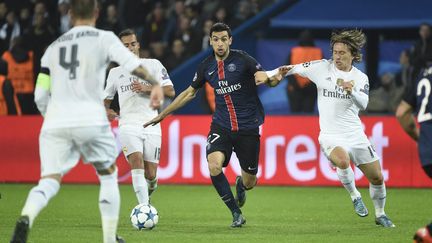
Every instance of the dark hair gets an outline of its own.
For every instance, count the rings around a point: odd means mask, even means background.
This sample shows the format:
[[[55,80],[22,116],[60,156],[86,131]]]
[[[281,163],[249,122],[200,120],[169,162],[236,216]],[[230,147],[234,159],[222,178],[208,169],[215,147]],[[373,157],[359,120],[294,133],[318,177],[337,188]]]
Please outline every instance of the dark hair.
[[[129,29],[126,29],[120,32],[118,36],[119,36],[120,39],[125,36],[135,35],[136,37],[136,34],[134,30],[127,28]]]
[[[79,18],[86,19],[90,19],[95,16],[94,15],[94,11],[97,7],[96,0],[71,0],[71,12],[74,17]]]
[[[232,35],[230,27],[227,24],[219,22],[217,23],[216,23],[211,27],[209,35],[210,35],[211,38],[213,32],[220,32],[227,31],[229,37],[233,36]]]
[[[353,62],[361,62],[362,58],[361,49],[364,45],[366,42],[366,38],[364,34],[361,30],[355,29],[351,30],[345,30],[338,32],[333,32],[331,36],[331,50],[333,51],[334,44],[337,43],[343,43],[347,45],[353,57]]]

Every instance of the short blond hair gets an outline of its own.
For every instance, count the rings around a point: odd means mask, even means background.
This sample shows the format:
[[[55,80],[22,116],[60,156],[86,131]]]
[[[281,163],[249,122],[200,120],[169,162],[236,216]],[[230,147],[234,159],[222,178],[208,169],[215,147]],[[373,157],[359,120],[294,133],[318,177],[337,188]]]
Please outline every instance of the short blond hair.
[[[73,15],[75,18],[86,19],[90,19],[94,17],[94,12],[97,6],[97,4],[96,0],[71,0],[71,11]]]
[[[343,43],[347,45],[349,50],[350,50],[353,57],[354,57],[353,62],[361,62],[362,58],[361,50],[364,45],[365,45],[366,41],[366,36],[361,30],[355,29],[351,30],[343,30],[339,32],[332,32],[331,39],[331,50],[333,51],[334,44],[337,43]]]

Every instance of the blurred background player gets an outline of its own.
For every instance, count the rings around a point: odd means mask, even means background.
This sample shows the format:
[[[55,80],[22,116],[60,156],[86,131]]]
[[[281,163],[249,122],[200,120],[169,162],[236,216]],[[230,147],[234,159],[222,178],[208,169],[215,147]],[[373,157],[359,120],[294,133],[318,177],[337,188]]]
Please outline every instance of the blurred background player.
[[[29,230],[38,214],[59,191],[62,176],[75,166],[81,157],[85,163],[91,163],[96,169],[100,182],[99,206],[102,220],[103,242],[108,243],[116,242],[116,235],[120,206],[120,198],[115,161],[115,141],[107,118],[107,114],[103,104],[103,91],[105,71],[110,60],[115,61],[136,75],[150,82],[153,86],[151,97],[153,108],[158,108],[163,97],[162,90],[157,82],[141,64],[140,60],[128,50],[112,32],[100,30],[94,27],[98,12],[95,0],[71,0],[71,16],[74,27],[51,44],[46,51],[41,60],[41,70],[38,76],[35,93],[35,101],[44,119],[39,139],[41,166],[41,178],[38,185],[31,189],[16,225],[11,242],[26,242]]]
[[[413,85],[409,86],[405,92],[403,98],[398,107],[396,113],[396,117],[404,130],[418,145],[418,152],[423,169],[428,176],[432,179],[432,97],[431,93],[432,77],[432,64],[429,67],[425,69],[422,76]],[[419,229],[414,237],[415,242],[432,242],[432,223],[423,228]],[[419,123],[419,127],[417,127],[413,113],[417,113],[417,122]]]
[[[150,107],[149,95],[152,88],[150,84],[144,80],[140,80],[123,67],[117,67],[110,70],[107,80],[107,85],[105,89],[106,97],[104,101],[110,120],[118,116],[116,112],[110,109],[110,105],[116,93],[118,93],[120,106],[119,135],[123,151],[131,167],[132,183],[139,203],[148,203],[150,194],[157,188],[157,169],[160,155],[161,145],[161,130],[160,125],[144,128],[142,127],[142,123],[147,121],[157,115],[157,111]],[[163,65],[157,59],[141,59],[141,64],[147,68],[152,76],[156,78],[161,85],[165,96],[172,98],[175,96],[175,91],[167,71]],[[126,29],[119,34],[119,38],[128,49],[137,56],[139,56],[140,46],[134,31],[130,29]]]
[[[215,111],[213,115],[211,127],[207,141],[207,159],[212,183],[219,195],[233,215],[233,221],[230,227],[241,227],[246,221],[240,209],[244,204],[246,199],[246,190],[250,190],[256,185],[260,144],[259,126],[264,122],[264,110],[257,94],[257,88],[254,81],[254,74],[262,69],[256,60],[243,51],[237,50],[230,50],[232,39],[231,31],[228,25],[221,23],[215,23],[210,30],[210,44],[215,52],[206,58],[198,67],[191,85],[184,91],[163,111],[156,117],[143,126],[156,125],[169,114],[183,106],[193,99],[200,88],[207,82],[213,87],[216,101]],[[242,170],[241,175],[236,177],[236,199],[231,191],[228,181],[221,168],[228,166],[232,151],[236,152]]]
[[[338,33],[333,31],[331,39],[332,60],[320,60],[294,65],[284,66],[266,73],[259,72],[256,77],[258,84],[268,82],[275,86],[285,75],[297,74],[308,78],[317,85],[320,128],[319,142],[322,150],[335,167],[340,180],[351,196],[355,211],[359,216],[364,217],[368,215],[368,211],[362,200],[361,195],[355,185],[354,173],[350,165],[351,160],[361,170],[370,182],[369,192],[375,207],[375,223],[384,227],[396,227],[384,212],[386,197],[386,189],[378,156],[363,130],[362,124],[358,114],[360,110],[365,110],[368,103],[369,84],[368,77],[354,66],[353,62],[361,62],[361,49],[366,42],[365,35],[359,30],[347,30]]]
[[[287,91],[289,102],[291,112],[296,112],[313,113],[315,108],[317,97],[317,92],[316,85],[307,78],[303,77],[299,75],[292,75],[287,77],[288,80]],[[311,32],[308,30],[300,32],[298,45],[292,48],[289,55],[287,59],[287,64],[295,65],[313,60],[319,60],[323,58],[323,54],[321,48],[315,46],[314,39]]]

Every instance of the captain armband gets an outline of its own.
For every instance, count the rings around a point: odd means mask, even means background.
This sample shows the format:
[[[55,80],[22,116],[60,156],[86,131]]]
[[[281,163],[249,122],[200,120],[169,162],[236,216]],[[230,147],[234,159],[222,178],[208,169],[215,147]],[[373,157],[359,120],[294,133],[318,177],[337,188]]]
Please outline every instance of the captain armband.
[[[38,87],[46,90],[50,90],[51,84],[50,76],[47,74],[43,73],[39,73],[38,78],[37,76],[36,87]]]

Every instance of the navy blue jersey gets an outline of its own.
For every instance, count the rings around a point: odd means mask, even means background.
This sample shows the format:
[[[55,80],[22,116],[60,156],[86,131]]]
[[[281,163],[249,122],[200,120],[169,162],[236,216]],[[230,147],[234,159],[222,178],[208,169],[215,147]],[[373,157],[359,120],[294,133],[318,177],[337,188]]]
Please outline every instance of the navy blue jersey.
[[[417,120],[420,126],[420,132],[418,142],[419,157],[423,166],[428,166],[432,165],[432,97],[432,89],[431,91],[432,83],[432,66],[425,70],[422,77],[413,85],[407,89],[404,95],[403,100],[410,104],[413,108],[417,114]]]
[[[214,88],[216,108],[213,117],[213,122],[232,131],[246,130],[256,128],[264,122],[264,112],[263,107],[259,99],[254,77],[255,72],[263,70],[260,64],[253,58],[243,51],[237,50],[230,50],[228,57],[222,61],[217,61],[214,55],[209,56],[199,65],[191,86],[196,89],[201,88],[207,81]]]
[[[417,120],[420,124],[425,123],[432,123],[432,92],[431,88],[432,82],[432,66],[424,70],[423,76],[412,85],[407,88],[402,99],[412,106],[415,111],[417,115]]]

